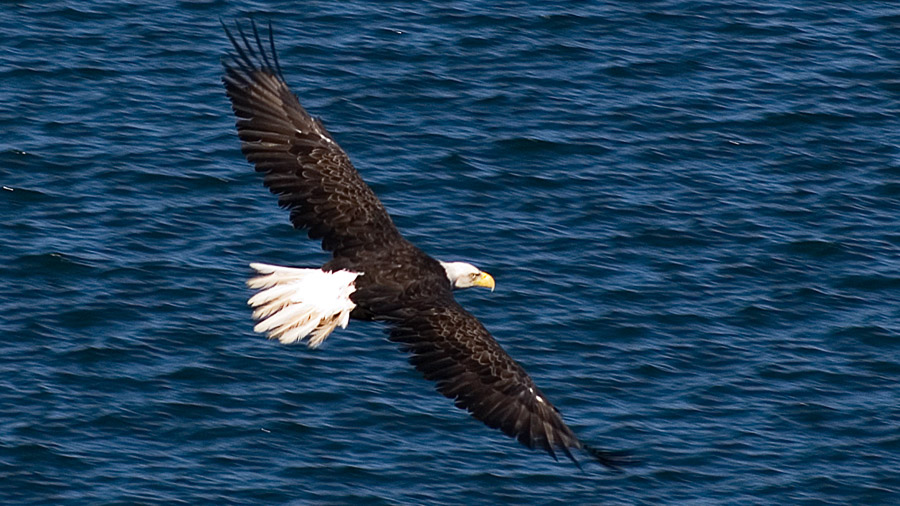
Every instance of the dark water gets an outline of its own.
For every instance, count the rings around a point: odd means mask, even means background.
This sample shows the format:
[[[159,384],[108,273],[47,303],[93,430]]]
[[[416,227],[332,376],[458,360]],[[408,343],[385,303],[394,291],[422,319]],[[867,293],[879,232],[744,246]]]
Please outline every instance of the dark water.
[[[245,2],[101,2],[0,4],[0,498],[3,504],[226,504],[319,503],[896,504],[900,495],[900,8],[891,2],[670,2]],[[218,63],[227,46],[218,21],[247,14],[274,20],[284,73],[310,110],[323,117],[408,237],[438,258],[469,260],[496,276],[497,292],[467,291],[458,297],[526,367],[580,435],[600,447],[632,450],[644,462],[622,474],[556,462],[472,421],[417,375],[376,324],[354,322],[318,350],[278,345],[252,333],[245,284],[251,260],[312,267],[328,257],[293,229],[239,152]]]

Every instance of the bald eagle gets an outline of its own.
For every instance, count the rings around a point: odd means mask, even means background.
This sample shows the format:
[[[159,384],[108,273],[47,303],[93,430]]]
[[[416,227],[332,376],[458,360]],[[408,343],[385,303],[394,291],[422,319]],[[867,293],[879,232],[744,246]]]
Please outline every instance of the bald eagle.
[[[320,268],[295,268],[255,263],[250,266],[259,274],[247,283],[258,291],[249,301],[258,322],[254,329],[287,344],[306,340],[309,347],[319,346],[337,326],[346,327],[350,319],[383,321],[389,325],[389,338],[411,354],[410,363],[436,385],[438,391],[490,427],[499,429],[528,447],[544,449],[555,459],[559,450],[580,467],[571,450],[581,450],[613,469],[628,458],[618,452],[600,451],[580,441],[524,369],[503,350],[482,324],[455,301],[452,290],[473,287],[495,288],[494,278],[468,263],[437,261],[403,238],[380,201],[362,179],[347,156],[320,120],[309,115],[285,82],[275,50],[271,25],[266,49],[254,22],[250,38],[237,23],[238,38],[222,23],[234,50],[223,59],[225,88],[232,105],[243,154],[263,176],[264,185],[277,196],[279,205],[289,210],[293,227],[307,230],[310,239],[319,239],[333,257]]]

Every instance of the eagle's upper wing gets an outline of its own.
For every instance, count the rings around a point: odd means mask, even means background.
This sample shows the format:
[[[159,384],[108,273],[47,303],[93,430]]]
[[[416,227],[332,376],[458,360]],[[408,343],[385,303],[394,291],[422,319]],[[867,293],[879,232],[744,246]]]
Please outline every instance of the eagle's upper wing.
[[[628,462],[625,455],[595,449],[581,442],[563,420],[559,412],[539,390],[525,370],[507,354],[478,320],[451,299],[422,306],[414,314],[392,324],[390,339],[401,344],[404,349],[412,354],[410,361],[426,378],[436,382],[437,390],[490,427],[499,429],[529,447],[543,449],[556,459],[556,450],[560,450],[577,464],[570,449],[584,450],[608,467],[617,467]]]
[[[310,238],[322,240],[323,249],[331,251],[337,256],[361,249],[378,248],[402,239],[382,204],[356,171],[346,154],[327,131],[322,123],[308,114],[286,84],[281,73],[270,32],[270,55],[265,51],[254,23],[253,37],[249,40],[238,24],[239,40],[225,27],[235,52],[224,59],[225,74],[223,81],[237,118],[236,124],[244,155],[264,177],[265,186],[279,197],[279,205],[289,209],[291,222],[298,229],[308,228]]]

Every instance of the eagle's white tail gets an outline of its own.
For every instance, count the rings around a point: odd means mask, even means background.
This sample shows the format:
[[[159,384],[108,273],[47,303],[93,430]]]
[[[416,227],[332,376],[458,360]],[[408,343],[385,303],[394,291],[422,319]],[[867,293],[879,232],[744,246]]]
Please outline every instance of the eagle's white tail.
[[[260,276],[247,280],[248,287],[262,290],[248,300],[248,304],[254,308],[253,316],[258,322],[254,328],[256,332],[265,332],[270,339],[276,339],[285,344],[301,341],[309,334],[308,346],[314,348],[321,344],[330,333],[339,325],[344,329],[348,324],[350,313],[355,307],[349,296],[355,291],[354,281],[361,274],[344,270],[331,272],[315,269],[293,268],[257,263],[249,264]]]

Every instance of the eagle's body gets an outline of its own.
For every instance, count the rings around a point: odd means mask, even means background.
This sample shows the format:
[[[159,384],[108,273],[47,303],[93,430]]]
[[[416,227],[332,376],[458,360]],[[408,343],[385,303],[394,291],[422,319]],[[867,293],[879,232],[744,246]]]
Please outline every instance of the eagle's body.
[[[453,298],[453,289],[480,286],[494,288],[494,279],[469,264],[439,262],[404,239],[382,205],[320,121],[310,116],[287,86],[280,71],[270,31],[269,48],[264,48],[253,24],[253,39],[248,39],[238,25],[239,40],[226,30],[236,52],[224,61],[225,73],[223,80],[237,118],[237,127],[244,155],[264,176],[264,183],[279,199],[279,205],[288,209],[294,227],[308,230],[310,238],[322,240],[323,249],[332,252],[332,259],[319,269],[304,269],[257,264],[250,264],[260,275],[249,282],[250,286],[262,290],[249,301],[259,322],[255,329],[287,343],[308,339],[309,346],[317,346],[338,326],[346,326],[348,318],[384,321],[390,326],[389,337],[411,353],[410,362],[430,380],[437,382],[437,390],[490,427],[497,428],[531,448],[542,448],[554,456],[558,449],[575,461],[570,449],[584,450],[611,468],[621,462],[615,455],[590,448],[579,440],[520,365],[506,353],[476,318],[463,309]]]
[[[383,248],[354,255],[337,256],[323,266],[324,270],[345,270],[364,273],[356,282],[356,291],[351,297],[357,306],[351,314],[352,318],[366,320],[391,320],[401,319],[424,304],[438,302],[448,296],[452,298],[452,286],[441,263],[428,255],[401,237],[397,242]],[[416,276],[410,276],[409,272],[415,272]]]

